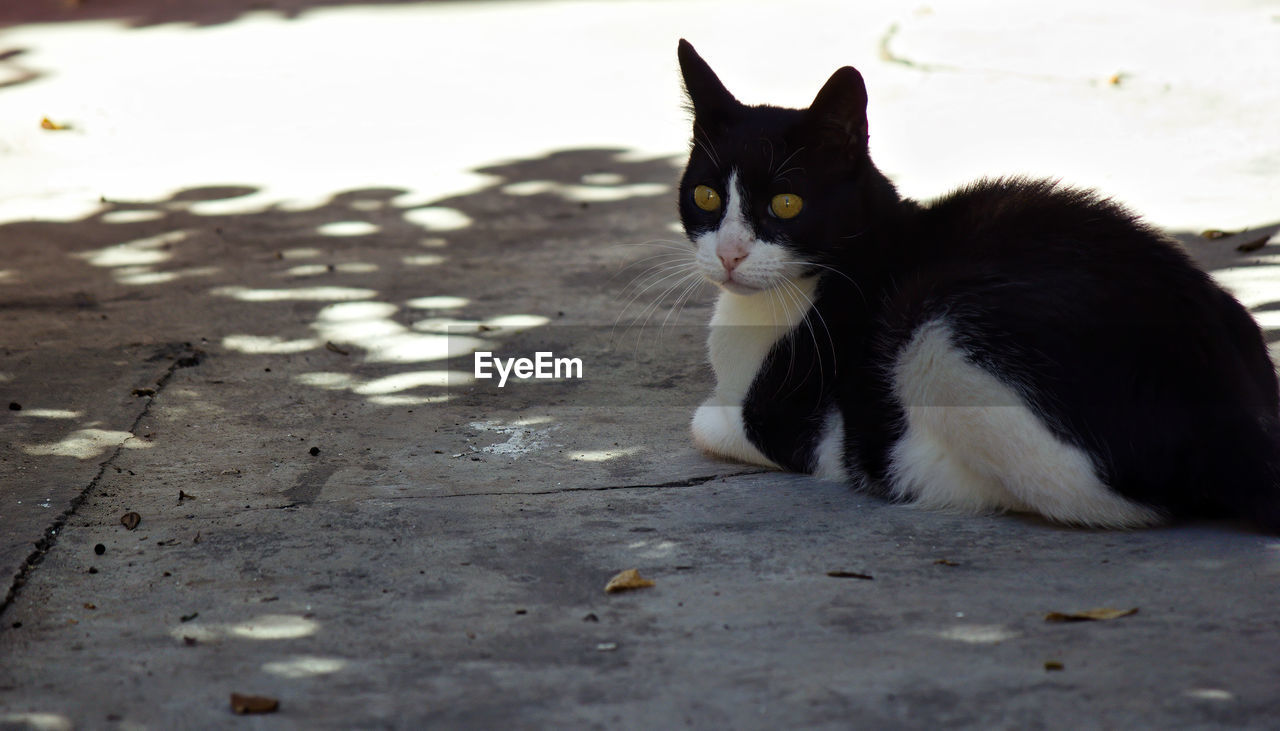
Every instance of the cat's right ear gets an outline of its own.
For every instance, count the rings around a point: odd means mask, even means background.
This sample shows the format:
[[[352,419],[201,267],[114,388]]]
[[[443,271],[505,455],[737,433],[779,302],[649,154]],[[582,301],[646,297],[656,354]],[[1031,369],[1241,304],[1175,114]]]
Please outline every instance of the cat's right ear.
[[[696,121],[704,126],[714,126],[723,122],[727,114],[740,105],[720,81],[710,67],[697,53],[688,41],[680,39],[678,50],[678,57],[687,95]]]

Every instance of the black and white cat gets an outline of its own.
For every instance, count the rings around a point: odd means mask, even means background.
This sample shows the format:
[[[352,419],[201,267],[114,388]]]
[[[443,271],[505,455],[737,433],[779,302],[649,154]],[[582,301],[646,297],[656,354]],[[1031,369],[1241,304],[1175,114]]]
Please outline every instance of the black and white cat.
[[[1111,527],[1145,526],[1172,517],[1241,517],[1280,532],[1280,403],[1275,372],[1259,329],[1246,310],[1167,239],[1120,206],[1086,191],[1021,178],[980,181],[926,205],[902,198],[868,158],[865,85],[851,66],[837,70],[806,110],[740,104],[687,42],[680,41],[679,59],[694,118],[692,151],[680,186],[679,211],[701,275],[721,288],[707,341],[717,386],[691,421],[695,443],[712,454],[848,482],[923,506],[970,511],[1028,511],[1068,524]]]

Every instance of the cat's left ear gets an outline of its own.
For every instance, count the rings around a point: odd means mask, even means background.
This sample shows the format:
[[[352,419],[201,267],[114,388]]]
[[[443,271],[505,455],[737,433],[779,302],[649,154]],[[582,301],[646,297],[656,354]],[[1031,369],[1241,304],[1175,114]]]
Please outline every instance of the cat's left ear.
[[[837,70],[824,85],[806,112],[828,142],[852,154],[866,151],[868,144],[868,126],[866,114],[867,94],[863,77],[855,68],[846,66]]]

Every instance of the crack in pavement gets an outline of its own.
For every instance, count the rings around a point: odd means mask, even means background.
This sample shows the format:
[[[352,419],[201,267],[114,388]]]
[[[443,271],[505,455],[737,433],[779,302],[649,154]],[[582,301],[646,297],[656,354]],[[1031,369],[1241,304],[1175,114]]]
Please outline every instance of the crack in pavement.
[[[0,606],[0,617],[14,604],[22,588],[29,580],[34,571],[48,553],[56,546],[59,533],[99,486],[103,477],[122,452],[129,439],[124,439],[100,464],[97,472],[80,493],[71,499],[66,509],[59,514],[45,531],[41,539],[35,542],[35,549],[26,559],[15,576]],[[169,366],[155,383],[154,392],[128,428],[129,433],[133,434],[150,412],[153,404],[177,370],[198,366],[205,353],[189,344],[183,344],[173,356]]]
[[[906,57],[895,54],[890,47],[890,43],[900,30],[899,23],[892,23],[879,40],[879,58],[886,62],[902,65],[915,69],[928,72],[933,71],[944,71],[955,72],[964,71],[959,67],[947,65],[916,62]]]
[[[920,62],[894,52],[890,46],[891,42],[898,34],[901,29],[900,23],[893,23],[880,37],[878,45],[879,58],[885,62],[899,65],[924,72],[975,73],[1003,76],[1056,83],[1077,83],[1084,81],[1093,84],[1095,80],[1016,71],[1009,69],[975,67],[971,68],[941,63]]]
[[[491,496],[512,496],[547,495],[577,492],[621,490],[699,486],[713,480],[770,473],[774,470],[754,470],[751,471],[701,476],[666,482],[662,483],[572,487],[560,488],[549,490],[521,492],[491,492],[457,493],[429,496],[434,499]]]

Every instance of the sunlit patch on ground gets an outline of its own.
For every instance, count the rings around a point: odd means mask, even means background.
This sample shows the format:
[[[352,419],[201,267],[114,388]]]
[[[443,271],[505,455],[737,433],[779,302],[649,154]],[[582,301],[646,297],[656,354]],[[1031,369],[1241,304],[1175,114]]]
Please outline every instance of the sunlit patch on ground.
[[[368,299],[377,295],[376,291],[367,289],[335,286],[324,286],[290,289],[255,289],[239,286],[226,286],[216,288],[210,293],[219,296],[229,297],[246,302],[320,301],[352,301]]]
[[[1223,689],[1213,688],[1193,688],[1184,691],[1184,695],[1191,698],[1206,700],[1221,701],[1230,701],[1235,699],[1235,695],[1229,691]]]
[[[23,446],[23,450],[26,454],[34,456],[61,456],[85,459],[95,457],[117,447],[133,449],[142,449],[152,447],[151,443],[138,439],[131,432],[88,428],[75,431],[57,442]]]
[[[378,232],[379,227],[371,223],[362,221],[339,221],[321,225],[317,229],[317,233],[323,236],[338,237],[369,236]]]
[[[450,296],[429,296],[412,299],[406,303],[408,307],[416,309],[441,309],[446,310],[462,308],[469,304],[470,300],[464,297]]]
[[[71,720],[65,716],[53,713],[35,712],[13,712],[0,715],[0,724],[7,728],[29,729],[33,731],[70,731],[75,727]]]
[[[620,175],[612,174],[584,175],[582,184],[567,184],[544,180],[521,181],[504,186],[501,192],[516,196],[527,196],[547,194],[555,195],[572,202],[585,203],[614,202],[636,197],[648,197],[668,194],[671,190],[671,186],[657,183],[642,183],[624,184]]]
[[[304,352],[323,347],[323,343],[316,339],[306,339],[286,340],[277,336],[231,335],[223,338],[222,345],[227,349],[250,354],[290,354]]]
[[[644,448],[637,446],[606,450],[590,450],[573,452],[569,456],[570,460],[585,462],[604,462],[639,453]]]
[[[82,417],[85,412],[73,410],[40,408],[25,408],[22,410],[14,413],[14,415],[23,418],[64,419],[73,419]]]
[[[294,615],[270,614],[259,616],[243,622],[233,623],[186,623],[173,627],[169,633],[171,637],[181,641],[190,638],[204,642],[227,638],[262,640],[282,640],[297,639],[313,635],[320,629],[320,624],[312,619]]]
[[[1020,633],[998,625],[987,625],[963,624],[954,626],[938,632],[938,636],[948,640],[970,644],[992,644],[1019,637]]]
[[[188,239],[192,233],[183,229],[149,237],[138,239],[74,255],[94,266],[111,269],[114,277],[121,284],[145,286],[169,282],[186,277],[207,277],[218,273],[221,268],[213,266],[193,267],[178,270],[160,271],[155,268],[173,259],[175,247]],[[119,213],[136,213],[133,211],[123,211]]]
[[[309,264],[294,266],[283,272],[281,276],[299,278],[317,276],[333,273],[348,274],[365,274],[375,272],[379,269],[378,265],[367,262],[347,262],[334,265]]]
[[[668,540],[643,540],[630,543],[627,548],[635,553],[637,557],[652,560],[658,560],[670,557],[678,546],[675,542]]]
[[[313,677],[330,674],[340,671],[347,665],[347,661],[337,658],[310,656],[297,656],[286,660],[267,662],[261,668],[266,672],[291,679]]]
[[[454,231],[466,228],[472,225],[472,219],[464,213],[452,208],[433,206],[404,210],[402,215],[407,220],[431,231]]]
[[[419,255],[410,255],[402,258],[403,263],[410,266],[435,266],[443,263],[446,259],[442,255],[428,254],[423,254]]]

